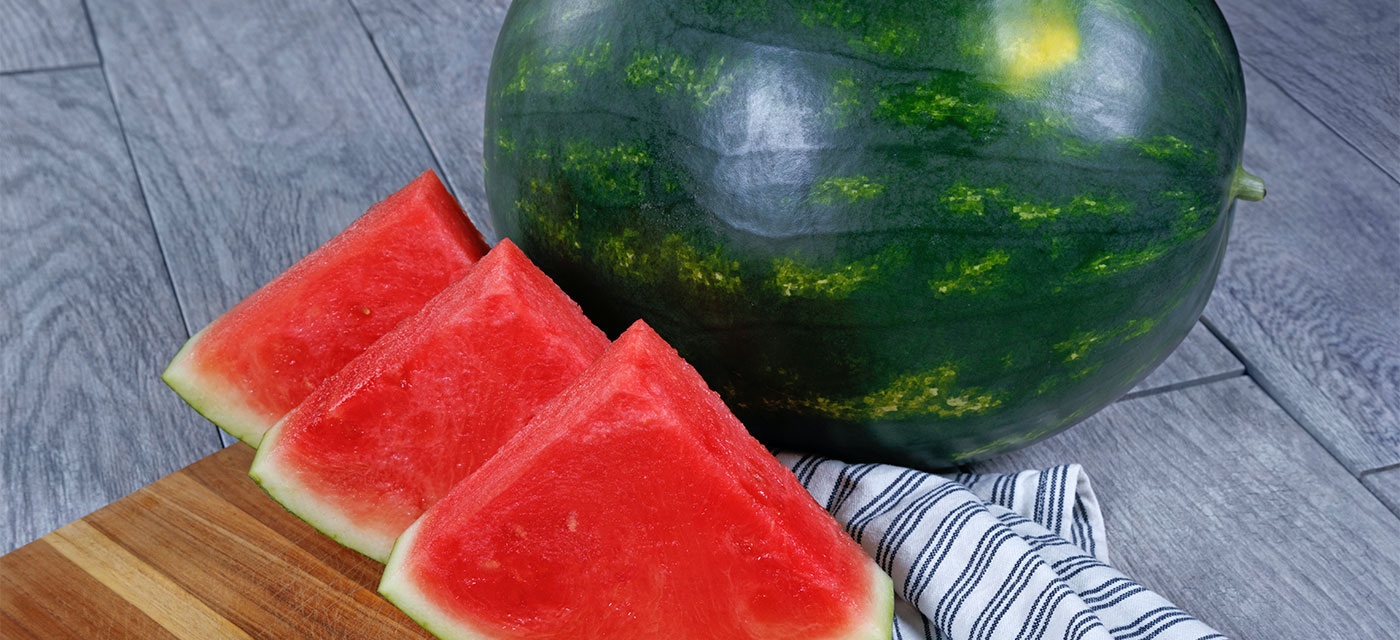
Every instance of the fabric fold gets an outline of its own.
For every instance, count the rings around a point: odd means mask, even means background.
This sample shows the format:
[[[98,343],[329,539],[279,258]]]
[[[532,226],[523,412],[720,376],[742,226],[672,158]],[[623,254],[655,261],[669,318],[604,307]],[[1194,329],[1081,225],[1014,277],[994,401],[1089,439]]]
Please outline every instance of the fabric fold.
[[[958,640],[1147,640],[1216,640],[1223,636],[1111,567],[1101,510],[1086,473],[1078,464],[1012,474],[962,474],[951,478],[890,465],[845,463],[816,456],[780,453],[779,459],[893,579],[896,593],[894,637]]]

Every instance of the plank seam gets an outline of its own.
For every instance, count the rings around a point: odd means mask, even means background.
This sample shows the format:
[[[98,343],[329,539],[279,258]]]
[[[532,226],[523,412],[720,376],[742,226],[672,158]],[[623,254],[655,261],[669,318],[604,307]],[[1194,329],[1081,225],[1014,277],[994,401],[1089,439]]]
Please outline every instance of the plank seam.
[[[1248,61],[1245,57],[1241,55],[1241,62],[1248,67],[1273,86],[1288,99],[1317,121],[1325,128],[1374,167],[1378,169],[1393,182],[1400,185],[1400,177],[1395,176],[1375,159],[1358,147],[1348,138],[1305,104],[1290,93],[1285,87],[1256,65]]]
[[[1400,463],[1396,463],[1394,464],[1384,465],[1363,471],[1357,474],[1358,479],[1363,479],[1371,475],[1395,470],[1400,469]]]
[[[1206,316],[1202,316],[1201,322],[1245,367],[1245,375],[1251,379],[1269,399],[1298,425],[1353,477],[1360,479],[1359,472],[1353,471],[1333,445],[1319,436],[1316,430],[1309,425],[1296,410],[1286,403],[1280,402],[1279,395],[1266,378],[1260,376],[1258,367]],[[1338,414],[1341,419],[1351,423],[1351,418],[1344,415]]]
[[[1172,392],[1193,387],[1205,385],[1241,377],[1246,375],[1246,371],[1242,367],[1241,369],[1168,384],[1139,391],[1130,392],[1120,397],[1118,401],[1122,401],[1135,399]]]
[[[81,0],[85,16],[98,57],[98,64],[109,99],[128,160],[137,179],[138,191],[161,256],[166,278],[181,314],[181,321],[186,330],[187,337],[193,333],[184,311],[184,304],[180,299],[178,290],[175,286],[169,265],[167,254],[152,215],[150,205],[145,192],[145,185],[139,167],[135,161],[134,156],[114,92],[105,68],[105,61],[88,5],[88,0]]]
[[[89,0],[81,0],[84,15],[98,60],[97,66],[100,71],[127,158],[136,180],[138,193],[160,255],[164,273],[179,312],[182,326],[186,328],[186,338],[193,334],[185,309],[185,305],[174,282],[168,255],[156,224],[146,192],[145,180],[135,158],[115,94],[105,66],[105,59],[89,6]],[[212,425],[221,449],[229,444],[224,441],[225,435],[217,426]]]
[[[433,160],[435,170],[441,179],[447,183],[447,187],[460,202],[459,192],[456,187],[455,182],[444,170],[444,164],[422,125],[418,116],[403,89],[401,79],[389,63],[372,31],[368,27],[361,12],[352,0],[345,0],[368,39],[383,69],[388,76],[395,92]]]
[[[80,63],[42,67],[38,67],[22,69],[0,70],[0,77],[20,76],[25,75],[60,72],[88,69],[101,66],[101,62],[90,62],[88,63]]]

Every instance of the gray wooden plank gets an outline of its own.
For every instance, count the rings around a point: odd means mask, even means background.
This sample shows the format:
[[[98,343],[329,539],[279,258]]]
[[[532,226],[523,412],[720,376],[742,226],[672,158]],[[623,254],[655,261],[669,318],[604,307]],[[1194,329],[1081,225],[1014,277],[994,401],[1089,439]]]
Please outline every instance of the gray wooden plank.
[[[169,350],[187,337],[100,69],[0,77],[0,250],[0,416],[0,460],[5,498],[0,501],[0,553],[5,553],[185,465],[217,449],[215,429],[185,409],[157,378]]]
[[[1392,0],[1347,0],[1324,2],[1305,0],[1219,0],[1231,27],[1244,60],[1275,82],[1395,178],[1400,180],[1400,4]]]
[[[429,152],[351,8],[341,0],[112,0],[91,5],[97,38],[153,216],[167,252],[178,295],[192,329],[198,329],[344,227],[368,207],[434,165]]]
[[[1157,392],[1203,381],[1211,381],[1244,374],[1245,367],[1202,323],[1197,323],[1173,353],[1154,371],[1124,396],[1128,398]]]
[[[1400,462],[1400,206],[1400,186],[1260,75],[1246,69],[1250,100],[1245,162],[1267,181],[1270,195],[1262,202],[1239,205],[1220,278],[1203,317],[1245,362],[1251,375],[1355,474]]]
[[[977,466],[975,471],[1011,471],[1074,462],[1085,465],[1104,509],[1113,564],[1233,638],[1315,638],[1321,628],[1329,638],[1390,638],[1400,626],[1400,521],[1246,376],[1117,403],[1078,426],[1048,440]]]
[[[355,4],[444,169],[445,179],[484,235],[493,242],[497,239],[486,218],[487,208],[483,184],[482,147],[486,82],[496,38],[510,0],[423,0],[407,3],[385,0],[352,0]]]
[[[0,73],[46,68],[65,67],[98,63],[98,58],[81,0],[0,0],[0,56]]]
[[[1400,466],[1370,473],[1362,477],[1363,484],[1396,515],[1400,517]]]
[[[352,8],[341,0],[112,0],[91,5],[92,18],[109,78],[189,328],[195,331],[344,227],[371,205],[435,163]],[[167,358],[180,346],[170,343]]]

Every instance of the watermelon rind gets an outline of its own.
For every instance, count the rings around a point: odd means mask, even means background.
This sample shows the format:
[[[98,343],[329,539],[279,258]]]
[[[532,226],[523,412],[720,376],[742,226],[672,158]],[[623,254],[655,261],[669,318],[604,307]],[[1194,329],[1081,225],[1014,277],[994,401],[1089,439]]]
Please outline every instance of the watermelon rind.
[[[870,575],[871,588],[868,597],[868,610],[873,613],[865,622],[865,626],[855,629],[851,633],[837,637],[847,640],[883,640],[893,637],[894,600],[892,579],[872,560],[866,564]]]
[[[196,368],[194,354],[206,329],[202,329],[191,336],[177,353],[161,376],[162,380],[178,394],[192,408],[225,431],[252,447],[257,448],[264,437],[263,428],[266,422],[262,415],[244,403],[237,401],[238,393],[216,378],[204,376]]]
[[[249,475],[267,494],[291,513],[338,543],[381,563],[388,562],[393,544],[385,545],[382,540],[366,534],[365,530],[332,503],[317,498],[319,494],[299,482],[295,469],[287,468],[280,464],[280,457],[275,453],[278,449],[275,445],[283,430],[283,425],[296,413],[295,409],[276,423],[263,438],[264,446],[259,449],[250,468]]]
[[[467,620],[461,620],[449,615],[434,605],[409,577],[408,562],[423,518],[419,518],[395,542],[378,588],[379,593],[434,636],[442,640],[498,640]],[[866,563],[870,575],[867,610],[872,614],[863,624],[847,633],[811,640],[888,640],[892,637],[893,615],[893,590],[891,578],[871,560]]]
[[[390,555],[378,588],[378,592],[426,630],[441,640],[490,640],[490,636],[469,621],[456,619],[434,606],[426,596],[410,579],[406,564],[423,519],[420,517],[398,538]]]

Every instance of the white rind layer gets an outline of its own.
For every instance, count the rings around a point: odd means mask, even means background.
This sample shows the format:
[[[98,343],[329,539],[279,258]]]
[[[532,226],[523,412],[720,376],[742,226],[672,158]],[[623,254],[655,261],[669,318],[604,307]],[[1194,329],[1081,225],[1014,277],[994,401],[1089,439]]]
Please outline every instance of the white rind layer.
[[[287,420],[297,413],[295,409],[276,423],[266,434],[250,468],[249,474],[264,491],[291,513],[309,524],[319,531],[343,545],[381,563],[388,562],[394,540],[364,529],[334,504],[300,482],[296,470],[287,467],[282,456],[278,455],[277,441]]]
[[[409,577],[408,559],[412,554],[419,526],[422,517],[404,532],[395,543],[378,588],[379,593],[440,640],[499,640],[468,621],[457,620],[434,605]],[[894,598],[891,578],[867,555],[866,562],[870,577],[867,610],[872,614],[854,629],[824,638],[812,638],[806,640],[890,640],[892,635]]]
[[[411,553],[422,518],[421,517],[396,540],[378,588],[379,593],[425,629],[441,640],[495,640],[489,634],[466,621],[455,620],[433,604],[409,577],[407,558]]]
[[[867,566],[870,576],[870,590],[867,609],[871,614],[862,625],[848,633],[836,636],[831,640],[889,640],[893,635],[894,599],[892,580],[873,560],[867,556]]]
[[[201,330],[193,335],[183,346],[162,374],[162,379],[195,410],[228,433],[257,449],[268,427],[266,419],[240,399],[236,391],[228,388],[220,381],[205,378],[194,366],[192,356],[205,330]]]

